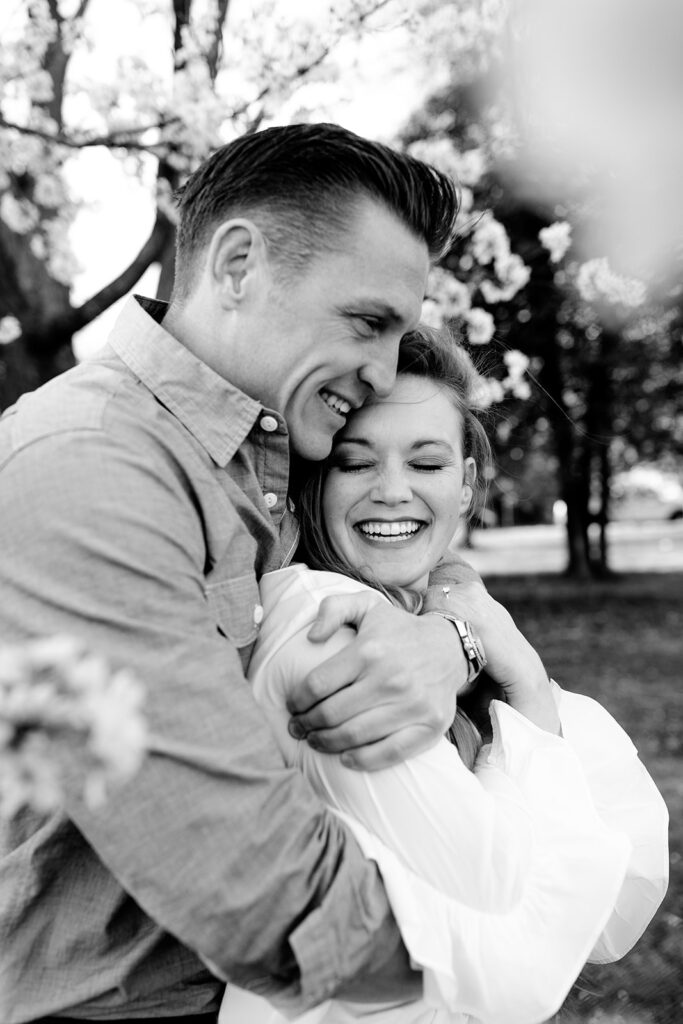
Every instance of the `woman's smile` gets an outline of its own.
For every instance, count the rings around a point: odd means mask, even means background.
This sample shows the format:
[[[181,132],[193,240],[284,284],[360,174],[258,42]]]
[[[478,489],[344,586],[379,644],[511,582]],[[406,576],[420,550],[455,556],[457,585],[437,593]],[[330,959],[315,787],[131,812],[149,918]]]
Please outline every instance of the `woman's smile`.
[[[364,520],[355,524],[355,528],[368,543],[407,543],[415,539],[425,528],[427,524],[423,521],[419,521],[415,519],[402,519],[393,521],[375,520]]]

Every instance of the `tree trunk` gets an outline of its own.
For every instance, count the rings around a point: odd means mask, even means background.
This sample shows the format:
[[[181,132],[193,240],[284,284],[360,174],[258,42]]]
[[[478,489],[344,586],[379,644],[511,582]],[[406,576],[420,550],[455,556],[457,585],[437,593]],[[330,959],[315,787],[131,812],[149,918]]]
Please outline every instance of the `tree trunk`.
[[[610,440],[613,435],[612,424],[613,409],[612,372],[614,357],[619,345],[619,335],[613,330],[603,330],[599,335],[589,370],[589,383],[587,394],[586,427],[587,443],[590,447],[590,472],[594,485],[594,497],[597,502],[597,512],[592,518],[598,532],[590,551],[591,574],[600,579],[609,576],[607,530],[609,518],[609,497],[611,473],[609,452]]]
[[[567,517],[566,521],[567,559],[564,574],[577,579],[586,579],[590,577],[587,530],[584,495],[585,489],[578,467],[577,436],[575,425],[570,416],[564,400],[565,384],[561,358],[561,349],[557,339],[558,326],[553,315],[542,326],[542,334],[547,340],[543,348],[543,366],[538,378],[547,396],[547,415],[551,426],[560,474],[560,494],[566,505]]]

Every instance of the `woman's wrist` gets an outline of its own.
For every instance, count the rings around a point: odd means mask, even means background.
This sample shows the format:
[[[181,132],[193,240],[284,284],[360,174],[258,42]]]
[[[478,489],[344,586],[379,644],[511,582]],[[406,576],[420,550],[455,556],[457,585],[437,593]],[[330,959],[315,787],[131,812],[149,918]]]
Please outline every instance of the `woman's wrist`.
[[[560,718],[548,676],[543,669],[542,674],[535,675],[535,679],[528,679],[524,686],[510,689],[506,692],[507,702],[517,711],[538,727],[555,735],[562,735]]]

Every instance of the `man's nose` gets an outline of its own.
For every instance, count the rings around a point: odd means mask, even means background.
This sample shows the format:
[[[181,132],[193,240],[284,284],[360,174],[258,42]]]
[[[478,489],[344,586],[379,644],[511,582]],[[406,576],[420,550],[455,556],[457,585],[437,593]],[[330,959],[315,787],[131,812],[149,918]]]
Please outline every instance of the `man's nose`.
[[[398,360],[398,342],[385,345],[378,344],[364,366],[359,371],[359,379],[370,387],[377,397],[383,398],[388,396],[393,389],[396,380]]]

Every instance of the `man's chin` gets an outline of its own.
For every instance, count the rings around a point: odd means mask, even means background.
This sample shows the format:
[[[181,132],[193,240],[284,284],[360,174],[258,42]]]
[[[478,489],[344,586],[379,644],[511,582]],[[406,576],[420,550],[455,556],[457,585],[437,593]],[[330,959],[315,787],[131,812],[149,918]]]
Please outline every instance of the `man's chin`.
[[[332,450],[333,438],[327,435],[317,435],[314,437],[310,434],[302,438],[292,434],[291,437],[291,446],[294,452],[302,459],[315,462],[323,460],[329,456]]]

